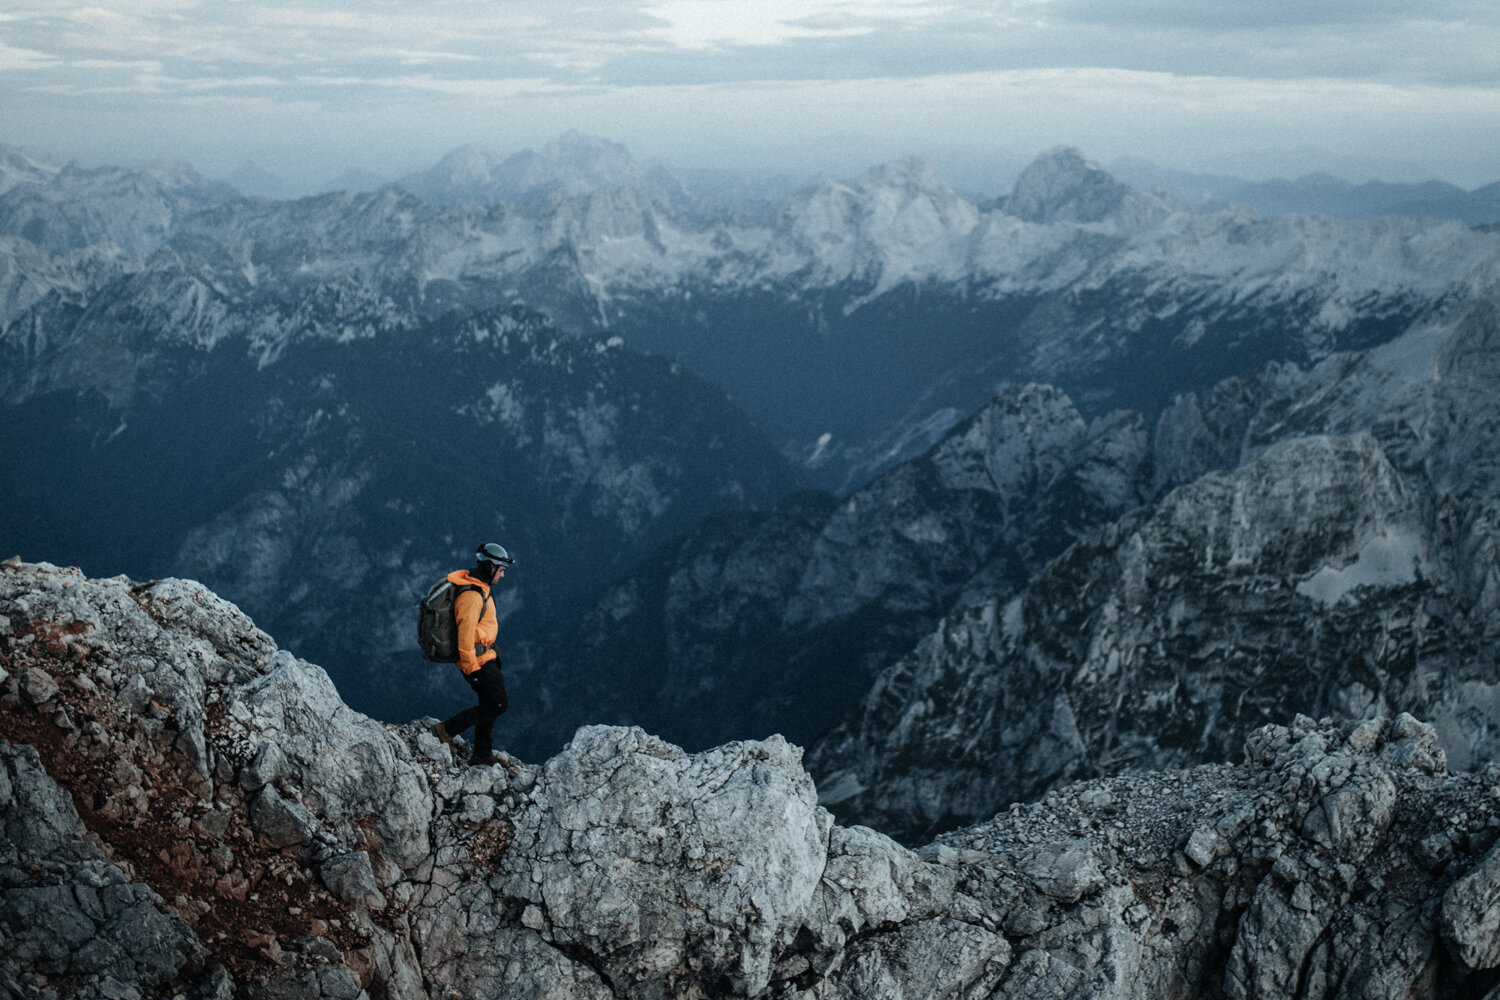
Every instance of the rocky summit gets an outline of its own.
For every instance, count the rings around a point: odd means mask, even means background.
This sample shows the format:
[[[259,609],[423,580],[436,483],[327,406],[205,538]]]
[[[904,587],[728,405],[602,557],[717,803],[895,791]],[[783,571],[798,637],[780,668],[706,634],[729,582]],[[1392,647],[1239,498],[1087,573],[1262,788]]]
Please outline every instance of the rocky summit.
[[[582,727],[563,751],[540,766],[502,755],[495,766],[470,766],[420,724],[382,725],[346,708],[322,669],[282,650],[235,607],[191,580],[88,579],[79,570],[8,560],[0,574],[0,998],[652,998],[1307,997],[1479,997],[1500,983],[1500,770],[1449,773],[1433,729],[1407,715],[1339,725],[1302,718],[1254,731],[1240,762],[1074,783],[912,852],[869,828],[834,825],[794,747],[776,735],[689,754],[636,728]]]

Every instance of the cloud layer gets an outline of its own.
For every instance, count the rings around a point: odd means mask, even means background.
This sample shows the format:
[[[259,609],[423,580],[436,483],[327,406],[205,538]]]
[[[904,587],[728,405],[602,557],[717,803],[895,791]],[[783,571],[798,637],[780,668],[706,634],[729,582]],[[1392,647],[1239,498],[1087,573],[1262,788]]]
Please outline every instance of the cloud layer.
[[[1231,145],[1288,148],[1315,145],[1356,156],[1417,161],[1462,182],[1500,175],[1500,99],[1500,7],[1487,0],[1434,0],[1419,6],[1400,0],[1232,0],[883,0],[510,0],[367,0],[310,5],[190,0],[127,0],[105,6],[19,0],[0,16],[0,85],[7,94],[0,141],[19,141],[68,155],[179,151],[212,157],[312,155],[306,144],[323,140],[325,159],[353,158],[377,145],[413,151],[477,140],[503,148],[534,144],[569,127],[586,128],[708,163],[717,145],[729,156],[795,145],[835,131],[855,137],[873,153],[885,145],[1032,149],[1068,140],[1102,156],[1126,153],[1203,166]]]

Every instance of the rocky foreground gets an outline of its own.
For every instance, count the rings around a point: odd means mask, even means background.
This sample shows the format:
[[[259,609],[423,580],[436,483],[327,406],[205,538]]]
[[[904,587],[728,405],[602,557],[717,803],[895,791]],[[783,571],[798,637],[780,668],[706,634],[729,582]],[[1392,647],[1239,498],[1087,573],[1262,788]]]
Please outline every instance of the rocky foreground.
[[[0,998],[630,998],[1333,997],[1500,997],[1500,768],[1448,774],[1432,729],[1408,716],[1339,726],[1303,719],[1253,734],[1242,762],[1076,783],[914,852],[869,829],[833,826],[795,748],[777,736],[690,755],[637,729],[586,727],[551,761],[468,768],[421,726],[383,726],[344,707],[324,672],[282,650],[232,605],[191,581],[88,580],[77,571],[10,560],[0,570]]]

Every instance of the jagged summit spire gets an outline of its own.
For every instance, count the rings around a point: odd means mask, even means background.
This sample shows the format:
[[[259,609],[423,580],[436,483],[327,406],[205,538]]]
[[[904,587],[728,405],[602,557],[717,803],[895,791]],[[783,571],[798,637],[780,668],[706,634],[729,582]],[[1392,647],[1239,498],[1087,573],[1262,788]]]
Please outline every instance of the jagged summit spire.
[[[425,199],[441,205],[464,200],[479,203],[530,200],[552,194],[579,195],[642,183],[642,173],[626,147],[607,139],[569,131],[538,149],[525,149],[503,158],[484,146],[469,144],[450,151],[432,168],[405,176],[399,183]]]
[[[903,186],[932,191],[951,192],[951,187],[941,175],[920,156],[913,154],[871,167],[862,175],[861,180],[865,186]]]

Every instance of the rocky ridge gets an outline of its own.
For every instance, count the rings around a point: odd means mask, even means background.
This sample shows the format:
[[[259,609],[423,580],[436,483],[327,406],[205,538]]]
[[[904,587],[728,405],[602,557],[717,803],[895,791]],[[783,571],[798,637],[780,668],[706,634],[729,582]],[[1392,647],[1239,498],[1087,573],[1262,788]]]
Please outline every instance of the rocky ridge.
[[[0,996],[34,998],[215,998],[682,997],[851,998],[1195,995],[1209,997],[1478,996],[1498,981],[1500,771],[1448,774],[1432,729],[1411,718],[1263,727],[1246,743],[1244,763],[1120,777],[1070,786],[911,853],[871,829],[834,826],[792,746],[776,736],[690,755],[637,729],[584,727],[563,752],[539,767],[506,757],[496,766],[467,768],[421,726],[382,726],[343,707],[322,671],[282,650],[230,604],[190,581],[88,580],[75,570],[7,560],[0,577]]]

